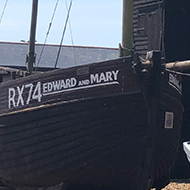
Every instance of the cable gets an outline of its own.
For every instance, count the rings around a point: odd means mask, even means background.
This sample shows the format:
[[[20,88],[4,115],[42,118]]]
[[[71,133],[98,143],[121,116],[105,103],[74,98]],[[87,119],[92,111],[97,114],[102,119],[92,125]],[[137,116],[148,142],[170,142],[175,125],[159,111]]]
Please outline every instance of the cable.
[[[55,64],[54,69],[57,67],[59,56],[60,56],[61,48],[65,34],[67,25],[69,18],[70,13],[72,5],[72,0],[70,2],[70,4],[67,16],[65,24],[63,31],[62,37],[61,40],[59,47],[59,48],[56,60]]]
[[[47,42],[48,37],[51,29],[52,25],[55,15],[56,11],[58,6],[59,0],[57,0],[56,4],[54,8],[53,14],[51,19],[49,25],[46,35],[43,45],[42,49],[41,50],[40,54],[36,67],[35,71],[37,71],[38,67],[42,57],[43,51],[44,53],[45,46]]]
[[[69,20],[68,23],[69,21],[69,26],[71,38],[72,46],[73,50],[73,54],[76,67],[77,65],[76,54],[75,50],[73,37],[71,23],[70,22],[70,18]],[[65,0],[66,4],[67,12],[68,10],[67,0]]]
[[[0,24],[1,24],[5,11],[7,6],[8,0],[6,0],[3,10],[3,11],[0,18]]]
[[[165,68],[166,71],[171,73],[179,75],[186,76],[190,77],[190,74],[181,72],[175,71],[168,69]]]

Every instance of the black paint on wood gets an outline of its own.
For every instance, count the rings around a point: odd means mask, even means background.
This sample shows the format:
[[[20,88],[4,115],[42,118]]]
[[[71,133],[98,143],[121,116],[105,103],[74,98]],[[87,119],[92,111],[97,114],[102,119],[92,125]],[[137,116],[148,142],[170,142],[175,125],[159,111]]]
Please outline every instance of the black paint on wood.
[[[190,54],[189,56],[190,48],[189,44],[190,42],[190,36],[189,38],[190,28],[189,24],[190,16],[190,2],[188,1],[175,0],[175,2],[172,0],[162,0],[164,1],[156,0],[134,0],[134,17],[133,21],[134,31],[134,43],[135,49],[141,56],[145,57],[147,52],[151,50],[159,50],[162,52],[162,56],[169,62],[179,60],[185,60],[190,59]]]
[[[158,72],[159,78],[155,77],[156,68],[150,76],[139,70],[137,75],[132,66],[132,57],[119,59],[77,67],[52,71],[6,82],[0,84],[0,101],[5,103],[0,105],[0,147],[1,151],[0,164],[0,173],[3,179],[9,181],[16,186],[50,186],[58,184],[64,181],[68,184],[91,184],[96,186],[117,189],[126,188],[132,190],[141,189],[147,186],[151,187],[151,180],[157,188],[156,182],[168,175],[175,161],[179,144],[180,126],[183,110],[180,93],[169,84],[169,72]],[[175,116],[173,122],[173,129],[165,129],[165,112],[172,112]],[[151,160],[147,162],[147,153],[151,146]],[[149,107],[154,108],[154,102],[157,106],[155,111],[150,113]],[[146,175],[140,175],[143,168]],[[154,144],[151,144],[151,139],[155,139]],[[149,93],[152,89],[154,93]],[[154,83],[150,82],[154,79]]]

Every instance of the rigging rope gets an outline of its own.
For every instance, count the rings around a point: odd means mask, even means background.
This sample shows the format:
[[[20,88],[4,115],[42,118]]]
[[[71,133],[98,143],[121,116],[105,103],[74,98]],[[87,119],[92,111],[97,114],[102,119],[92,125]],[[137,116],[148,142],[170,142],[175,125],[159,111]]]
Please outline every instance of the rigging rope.
[[[53,14],[50,21],[48,29],[46,35],[42,48],[40,53],[38,61],[36,67],[35,71],[37,71],[39,65],[44,51],[46,43],[47,43],[47,40],[51,29],[52,25],[55,15],[56,11],[58,6],[59,0],[57,0],[56,4],[54,8]]]
[[[70,22],[70,18],[69,20],[68,23],[69,21],[69,26],[71,38],[72,47],[73,49],[73,54],[76,67],[77,65],[76,54],[75,50],[73,37],[71,23]],[[65,0],[66,2],[66,6],[68,12],[68,9],[67,0]]]
[[[67,26],[67,25],[69,18],[70,13],[72,5],[72,0],[70,2],[70,3],[67,16],[65,24],[63,31],[62,37],[61,40],[59,47],[59,48],[56,60],[54,67],[54,70],[57,66],[58,62],[61,50],[61,48],[65,34]]]
[[[8,0],[6,0],[3,10],[3,11],[0,18],[0,24],[1,24],[5,11],[7,6]]]
[[[190,74],[181,72],[175,71],[168,69],[165,68],[166,71],[171,73],[179,75],[186,76],[190,77]]]

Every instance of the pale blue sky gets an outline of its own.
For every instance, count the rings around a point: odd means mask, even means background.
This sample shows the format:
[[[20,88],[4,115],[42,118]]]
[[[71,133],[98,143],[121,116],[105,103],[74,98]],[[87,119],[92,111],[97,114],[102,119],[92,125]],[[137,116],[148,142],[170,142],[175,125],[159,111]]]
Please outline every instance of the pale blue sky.
[[[118,45],[121,41],[122,10],[122,0],[73,0],[73,4],[70,16],[70,21],[72,28],[72,34],[74,41],[74,45],[94,46],[113,47],[118,47]],[[0,24],[0,41],[11,41],[18,42],[21,40],[29,40],[29,32],[31,12],[32,0],[9,0],[7,6],[2,22]],[[53,10],[57,0],[39,0],[39,5],[37,35],[37,43],[43,43],[45,38],[49,23],[53,13]],[[48,43],[53,44],[59,44],[61,39],[62,31],[64,26],[67,13],[66,6],[66,0],[60,0],[59,4],[54,20],[50,34],[49,33]],[[71,36],[70,31],[68,26],[67,31],[64,40],[63,44],[68,45],[72,44],[71,40]],[[0,0],[0,16],[1,16],[4,5],[7,0]],[[68,5],[71,0],[67,0]]]

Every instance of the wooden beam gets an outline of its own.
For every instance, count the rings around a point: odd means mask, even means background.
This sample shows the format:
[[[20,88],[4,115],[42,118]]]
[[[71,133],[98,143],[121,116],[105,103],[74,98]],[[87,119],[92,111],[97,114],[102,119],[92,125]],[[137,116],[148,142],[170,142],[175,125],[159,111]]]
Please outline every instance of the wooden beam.
[[[179,61],[168,63],[165,64],[165,68],[168,69],[175,71],[179,71],[190,70],[190,60],[186,60],[188,61]],[[143,68],[149,70],[151,69],[151,63],[152,65],[151,61],[145,61],[147,62],[142,62]]]
[[[169,70],[177,71],[190,70],[190,60],[186,60],[188,61],[183,61],[175,62],[167,63],[165,66],[166,69],[171,69]]]

